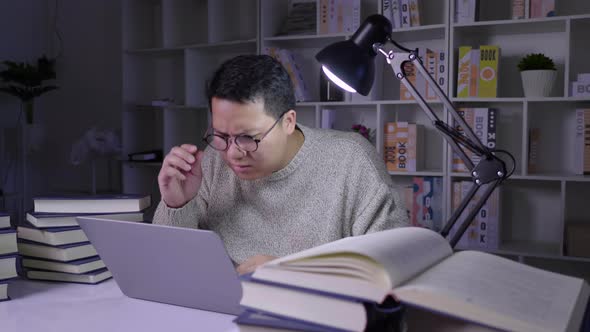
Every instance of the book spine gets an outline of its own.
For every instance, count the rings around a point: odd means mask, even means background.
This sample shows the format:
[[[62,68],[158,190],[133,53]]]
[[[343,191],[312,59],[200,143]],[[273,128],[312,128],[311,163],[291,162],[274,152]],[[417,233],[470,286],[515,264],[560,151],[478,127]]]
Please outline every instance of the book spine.
[[[437,82],[437,71],[436,69],[437,65],[436,52],[429,51],[426,56],[426,67],[430,75],[431,75],[435,82]],[[434,87],[430,86],[426,81],[425,84],[425,98],[428,100],[435,100],[437,97],[435,92]]]
[[[498,46],[484,45],[480,47],[480,64],[479,87],[479,97],[495,98],[497,95],[498,72],[500,55],[500,49]]]
[[[469,46],[460,46],[459,49],[459,53],[457,77],[457,89],[456,93],[458,98],[462,98],[469,97],[470,78],[471,62],[471,55],[470,55],[472,48]]]
[[[385,130],[385,154],[387,171],[408,172],[407,166],[408,150],[408,122],[387,122]]]
[[[584,109],[584,138],[583,161],[583,166],[584,174],[590,174],[590,109]]]
[[[530,18],[536,18],[543,17],[543,0],[530,0]]]
[[[402,27],[402,22],[401,5],[400,0],[390,0],[391,8],[392,21],[391,22],[394,29],[398,29]]]
[[[470,108],[461,108],[457,110],[459,115],[464,119],[468,126],[472,128],[474,127],[474,109]],[[464,172],[468,171],[466,166],[461,159],[457,153],[453,153],[452,167],[452,171],[457,172]],[[464,129],[455,122],[455,127],[460,133],[464,135]],[[465,150],[466,155],[471,159],[473,153],[469,150]]]
[[[410,26],[412,27],[416,27],[421,25],[420,16],[420,11],[419,4],[418,0],[409,0],[410,8]]]
[[[329,1],[331,0],[320,0],[319,5],[320,3],[320,15],[319,30],[319,34],[327,34],[329,31]]]
[[[447,92],[447,83],[448,81],[447,76],[448,70],[447,72],[446,54],[443,50],[439,50],[437,53],[437,69],[436,80],[438,84],[442,90],[446,95]]]
[[[360,0],[352,0],[352,4],[351,8],[352,12],[351,14],[352,18],[352,25],[350,31],[350,33],[354,33],[360,26],[361,22],[361,5]]]
[[[407,215],[410,222],[413,222],[415,219],[413,211],[413,206],[414,202],[413,195],[413,185],[403,186],[402,190],[404,197],[404,201]]]
[[[542,17],[551,17],[555,16],[555,0],[542,0]]]
[[[529,130],[528,151],[528,165],[527,170],[529,174],[533,174],[538,172],[538,158],[540,139],[540,128],[532,128]]]
[[[424,198],[423,200],[425,190],[424,185],[424,177],[413,177],[412,188],[413,186],[412,199],[412,213],[411,225],[415,227],[422,227],[423,222],[424,218]]]
[[[408,172],[416,172],[418,169],[417,165],[419,161],[418,154],[419,132],[419,126],[415,124],[408,124],[408,130],[407,151],[406,155],[407,157],[406,168]]]
[[[395,28],[393,20],[392,11],[392,2],[396,0],[383,0],[382,3],[382,15],[386,17],[392,24],[392,27]]]
[[[410,14],[410,0],[400,0],[401,10],[401,27],[403,28],[407,28],[411,27]]]
[[[414,87],[417,87],[416,80],[416,70],[414,64],[410,62],[406,62],[403,66],[404,71],[406,75],[404,79],[408,80]],[[403,100],[414,100],[414,98],[409,89],[400,81],[400,99]]]
[[[512,19],[524,19],[525,17],[525,0],[512,0]]]
[[[470,52],[470,68],[469,91],[469,97],[477,97],[479,91],[478,87],[479,83],[479,79],[480,49],[472,49]]]
[[[473,130],[478,139],[485,145],[487,145],[488,129],[489,129],[488,125],[489,109],[485,108],[474,108],[474,123]],[[471,154],[471,160],[475,166],[481,161],[481,157],[475,154]]]
[[[529,19],[531,16],[531,10],[530,8],[531,4],[531,0],[525,0],[524,5],[525,3],[525,19]]]

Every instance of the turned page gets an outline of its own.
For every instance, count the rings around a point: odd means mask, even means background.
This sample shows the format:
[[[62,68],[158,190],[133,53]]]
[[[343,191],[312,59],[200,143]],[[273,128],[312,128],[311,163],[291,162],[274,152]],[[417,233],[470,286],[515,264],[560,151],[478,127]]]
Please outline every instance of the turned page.
[[[312,259],[320,261],[322,257],[327,255],[353,253],[370,257],[383,266],[390,278],[393,287],[397,286],[410,279],[452,254],[452,250],[446,240],[437,233],[427,229],[415,227],[404,227],[343,239],[303,251],[266,263],[265,266],[277,266],[286,265],[290,262],[303,259]]]
[[[503,329],[525,331],[563,331],[575,329],[580,323],[585,305],[578,305],[588,299],[588,287],[583,280],[542,270],[489,254],[472,251],[463,251],[455,254],[394,291],[401,301],[432,309],[454,316]]]

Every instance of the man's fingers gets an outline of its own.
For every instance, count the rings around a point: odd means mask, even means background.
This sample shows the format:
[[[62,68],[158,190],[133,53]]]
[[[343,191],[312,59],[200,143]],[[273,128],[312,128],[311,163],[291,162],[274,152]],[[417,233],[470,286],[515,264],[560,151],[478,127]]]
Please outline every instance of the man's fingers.
[[[169,155],[166,159],[166,164],[174,168],[188,172],[192,169],[192,167],[186,160],[181,158],[176,155]]]
[[[186,176],[183,174],[177,169],[172,167],[169,167],[164,170],[164,172],[165,176],[169,179],[175,178],[181,181],[185,181],[186,180]]]
[[[169,155],[170,156],[176,156],[181,159],[191,164],[195,162],[195,158],[194,153],[197,153],[196,146],[194,151],[190,151],[181,147],[173,147]]]

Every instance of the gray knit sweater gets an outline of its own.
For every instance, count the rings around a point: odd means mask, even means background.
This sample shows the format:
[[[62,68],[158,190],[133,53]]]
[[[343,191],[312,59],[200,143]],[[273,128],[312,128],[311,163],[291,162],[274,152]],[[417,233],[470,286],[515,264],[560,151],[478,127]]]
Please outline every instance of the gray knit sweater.
[[[161,200],[154,216],[154,223],[167,225],[209,229],[220,235],[230,256],[235,262],[240,263],[252,256],[259,254],[279,257],[342,238],[407,225],[407,218],[401,199],[385,169],[384,163],[369,142],[359,134],[330,130],[314,129],[299,125],[305,137],[303,145],[288,165],[266,178],[255,180],[240,180],[226,164],[218,152],[210,148],[206,149],[202,162],[203,180],[197,196],[181,208],[170,208]]]

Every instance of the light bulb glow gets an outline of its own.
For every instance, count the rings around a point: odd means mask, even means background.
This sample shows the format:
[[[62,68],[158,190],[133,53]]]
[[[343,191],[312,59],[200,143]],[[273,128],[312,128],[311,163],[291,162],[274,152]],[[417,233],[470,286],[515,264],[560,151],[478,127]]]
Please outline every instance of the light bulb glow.
[[[349,92],[356,93],[357,91],[353,88],[340,79],[334,74],[326,67],[322,65],[322,69],[329,79],[336,84],[341,88]]]

